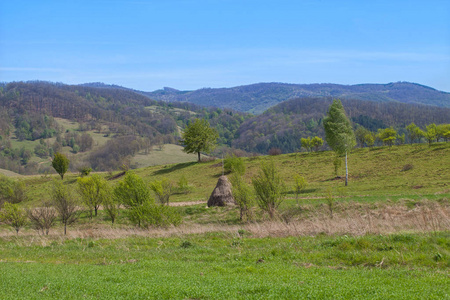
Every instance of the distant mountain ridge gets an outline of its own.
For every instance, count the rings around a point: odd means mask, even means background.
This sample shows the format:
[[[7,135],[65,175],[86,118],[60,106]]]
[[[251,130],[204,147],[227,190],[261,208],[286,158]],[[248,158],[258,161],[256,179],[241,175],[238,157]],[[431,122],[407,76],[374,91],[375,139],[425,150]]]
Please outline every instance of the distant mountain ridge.
[[[385,84],[367,84],[347,85],[331,84],[327,83],[323,84],[299,84],[277,83],[260,83],[227,88],[205,88],[192,91],[182,91],[171,88],[166,88],[150,92],[143,92],[141,93],[155,100],[188,102],[203,106],[213,106],[223,108],[232,108],[236,110],[258,114],[279,103],[293,98],[312,97],[330,97],[344,99],[353,99],[380,102],[397,102],[428,105],[443,107],[450,107],[450,93],[439,91],[430,87],[414,83],[404,82],[397,82]]]

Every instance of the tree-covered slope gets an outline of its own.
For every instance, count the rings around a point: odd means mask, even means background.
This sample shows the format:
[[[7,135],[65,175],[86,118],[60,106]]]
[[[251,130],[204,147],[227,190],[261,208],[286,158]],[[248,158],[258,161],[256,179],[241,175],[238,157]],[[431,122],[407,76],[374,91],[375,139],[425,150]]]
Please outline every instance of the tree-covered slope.
[[[322,121],[332,101],[331,98],[304,98],[292,99],[279,104],[269,109],[263,113],[245,121],[240,127],[233,142],[233,146],[250,152],[266,153],[272,148],[279,148],[285,153],[298,151],[301,146],[300,140],[309,136],[318,136],[324,138],[324,134]],[[342,99],[347,116],[352,120],[354,125],[360,125],[371,131],[392,126],[404,133],[404,127],[413,122],[422,128],[431,123],[441,124],[450,122],[450,108],[445,108],[430,106],[392,102],[378,102]]]

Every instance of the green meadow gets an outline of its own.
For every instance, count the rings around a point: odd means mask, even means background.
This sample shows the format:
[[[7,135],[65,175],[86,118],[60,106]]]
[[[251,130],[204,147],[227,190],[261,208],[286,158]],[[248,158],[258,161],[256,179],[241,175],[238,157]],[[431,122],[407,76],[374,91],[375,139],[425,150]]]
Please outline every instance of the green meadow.
[[[219,299],[450,299],[450,142],[431,145],[411,145],[356,149],[349,156],[349,186],[345,187],[342,178],[336,178],[333,165],[334,153],[328,151],[245,158],[246,168],[245,179],[249,184],[263,161],[272,159],[285,183],[287,192],[276,219],[272,221],[256,207],[252,207],[253,217],[249,222],[240,222],[238,207],[206,207],[206,202],[222,172],[222,160],[159,165],[132,170],[148,183],[167,177],[175,187],[182,176],[192,188],[189,194],[173,192],[170,201],[182,218],[182,224],[176,227],[140,229],[131,224],[123,211],[113,226],[104,211],[91,220],[83,213],[78,222],[68,228],[68,235],[64,236],[59,222],[46,237],[27,226],[17,234],[5,224],[0,225],[0,299]],[[48,198],[54,175],[16,177],[25,183],[29,199],[20,206],[32,208]],[[294,178],[297,174],[306,178],[308,185],[298,198],[294,192]],[[113,185],[123,179],[119,171],[101,174]],[[65,175],[64,184],[75,188],[77,173]],[[327,197],[332,194],[332,215]],[[337,174],[343,178],[344,172],[342,167]]]

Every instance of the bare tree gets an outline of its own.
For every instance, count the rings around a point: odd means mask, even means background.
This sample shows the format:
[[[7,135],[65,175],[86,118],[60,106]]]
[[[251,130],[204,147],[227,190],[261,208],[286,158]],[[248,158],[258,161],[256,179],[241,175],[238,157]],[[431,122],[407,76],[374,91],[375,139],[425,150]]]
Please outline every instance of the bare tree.
[[[77,204],[70,190],[59,181],[54,181],[53,189],[52,192],[52,196],[53,204],[59,216],[61,223],[64,224],[64,235],[66,235],[67,226],[75,222],[79,218],[79,213],[77,208]]]
[[[28,217],[30,220],[33,226],[38,232],[42,232],[42,235],[48,235],[51,227],[53,226],[56,219],[56,211],[50,202],[45,202],[41,207],[37,207],[33,209],[29,209],[27,212]]]

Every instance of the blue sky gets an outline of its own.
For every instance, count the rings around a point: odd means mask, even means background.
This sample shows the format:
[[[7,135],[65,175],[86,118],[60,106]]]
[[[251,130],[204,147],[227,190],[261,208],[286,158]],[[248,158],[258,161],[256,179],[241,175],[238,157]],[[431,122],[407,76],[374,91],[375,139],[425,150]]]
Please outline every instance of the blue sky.
[[[166,86],[184,90],[190,90],[205,87],[227,87],[262,82],[358,84],[363,83],[385,83],[399,81],[415,82],[450,92],[450,1],[427,0],[417,1],[299,1],[247,1],[243,0],[203,1],[119,1],[14,0],[0,2],[0,81],[43,80],[75,84],[89,82],[101,82],[120,85],[146,91],[152,91]]]

